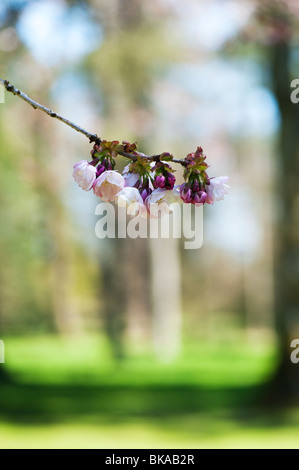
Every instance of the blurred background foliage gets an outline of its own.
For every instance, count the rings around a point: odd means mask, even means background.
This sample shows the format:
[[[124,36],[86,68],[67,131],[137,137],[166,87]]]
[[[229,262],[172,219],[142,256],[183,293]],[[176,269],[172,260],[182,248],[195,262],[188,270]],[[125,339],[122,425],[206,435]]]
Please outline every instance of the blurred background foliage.
[[[0,447],[195,447],[297,447],[299,414],[297,409],[299,389],[298,366],[290,361],[290,340],[299,337],[299,231],[298,209],[299,191],[299,105],[290,102],[291,84],[298,70],[298,26],[299,10],[296,0],[262,0],[237,2],[232,0],[143,0],[76,1],[56,0],[2,0],[0,7],[0,74],[30,96],[105,139],[138,140],[140,150],[148,154],[168,151],[181,158],[201,144],[208,158],[210,176],[230,175],[231,192],[223,202],[204,208],[204,243],[200,250],[184,250],[183,240],[97,239],[95,233],[97,197],[82,192],[72,181],[72,164],[88,158],[91,147],[86,138],[8,94],[0,108],[0,338],[5,342],[6,364],[0,364]],[[181,169],[177,167],[177,180],[182,183]],[[122,169],[126,161],[118,161],[118,169]]]

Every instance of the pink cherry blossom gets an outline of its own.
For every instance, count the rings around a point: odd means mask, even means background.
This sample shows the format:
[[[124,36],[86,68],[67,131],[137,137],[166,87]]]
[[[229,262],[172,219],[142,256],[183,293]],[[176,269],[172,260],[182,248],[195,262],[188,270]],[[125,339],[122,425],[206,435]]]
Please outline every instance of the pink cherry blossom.
[[[159,209],[159,214],[163,215],[164,214],[173,212],[171,208],[171,204],[178,203],[183,203],[180,195],[179,186],[176,186],[171,190],[159,188],[155,189],[147,198],[145,202],[148,211],[151,217],[156,217],[155,213],[157,208]],[[150,208],[152,204],[158,205],[158,208],[156,205],[154,210]]]
[[[96,169],[93,165],[89,164],[86,160],[82,160],[74,165],[73,168],[73,177],[76,182],[83,190],[88,191],[91,189],[96,178]]]
[[[93,188],[95,195],[101,198],[105,202],[110,202],[114,200],[119,192],[124,188],[125,183],[124,179],[122,175],[116,171],[109,170],[106,171],[97,178],[94,183]]]
[[[211,178],[210,180],[210,184],[206,186],[207,197],[206,201],[209,205],[214,203],[214,201],[218,201],[224,199],[224,195],[228,193],[229,185],[226,184],[230,177],[226,176],[220,176],[222,177]]]
[[[121,207],[127,207],[127,213],[132,216],[138,215],[147,216],[147,210],[142,198],[139,192],[136,188],[132,187],[124,187],[118,194],[116,200],[117,205]]]

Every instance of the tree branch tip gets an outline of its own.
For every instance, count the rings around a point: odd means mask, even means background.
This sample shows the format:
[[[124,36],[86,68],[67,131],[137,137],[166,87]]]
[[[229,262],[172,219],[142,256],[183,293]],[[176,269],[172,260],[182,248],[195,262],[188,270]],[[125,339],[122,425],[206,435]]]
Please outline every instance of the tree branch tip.
[[[0,83],[9,91],[14,88],[7,79],[4,79],[0,78]]]
[[[14,86],[10,84],[10,82],[6,79],[4,80],[3,81],[4,87],[5,87],[7,91],[12,92],[16,91],[15,90]]]

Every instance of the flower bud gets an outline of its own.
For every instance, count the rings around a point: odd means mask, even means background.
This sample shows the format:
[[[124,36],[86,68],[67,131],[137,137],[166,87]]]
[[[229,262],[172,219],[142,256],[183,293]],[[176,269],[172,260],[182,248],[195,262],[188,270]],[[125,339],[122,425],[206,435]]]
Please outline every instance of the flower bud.
[[[183,183],[180,187],[180,195],[182,200],[186,203],[190,203],[192,200],[192,192],[188,184],[187,183]]]
[[[207,198],[207,193],[203,191],[198,191],[200,192],[195,193],[193,197],[191,202],[194,204],[204,204],[206,202]]]
[[[94,166],[89,164],[86,160],[82,160],[73,166],[73,177],[76,182],[83,190],[87,191],[91,189],[96,178],[96,169]]]
[[[95,158],[95,154],[100,153],[101,153],[103,149],[100,144],[94,144],[94,146],[92,150],[91,149],[91,154],[92,158]]]
[[[106,169],[104,165],[103,164],[99,164],[101,165],[98,165],[96,173],[96,177],[98,178],[105,170],[106,172]]]
[[[165,187],[168,189],[173,189],[175,184],[176,179],[172,172],[166,172],[166,180]]]
[[[165,186],[166,178],[162,175],[156,175],[154,181],[154,187],[157,188],[164,188]]]
[[[148,187],[144,187],[146,188],[141,188],[140,193],[141,196],[143,200],[144,202],[148,196],[152,193],[152,189]]]
[[[192,193],[191,189],[189,189],[183,193],[181,197],[182,197],[182,200],[186,203],[190,203],[192,200]]]

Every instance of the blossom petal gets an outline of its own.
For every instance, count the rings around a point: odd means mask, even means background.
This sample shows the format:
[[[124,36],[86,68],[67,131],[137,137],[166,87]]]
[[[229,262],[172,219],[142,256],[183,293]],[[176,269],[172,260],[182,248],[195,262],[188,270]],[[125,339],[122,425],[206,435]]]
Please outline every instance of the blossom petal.
[[[93,165],[89,164],[86,160],[82,160],[73,166],[73,177],[76,182],[83,190],[88,191],[91,189],[96,178],[96,169]]]
[[[112,170],[106,171],[95,180],[93,187],[95,195],[101,198],[105,202],[110,202],[114,200],[119,192],[124,188],[125,181],[122,175],[116,171]]]

